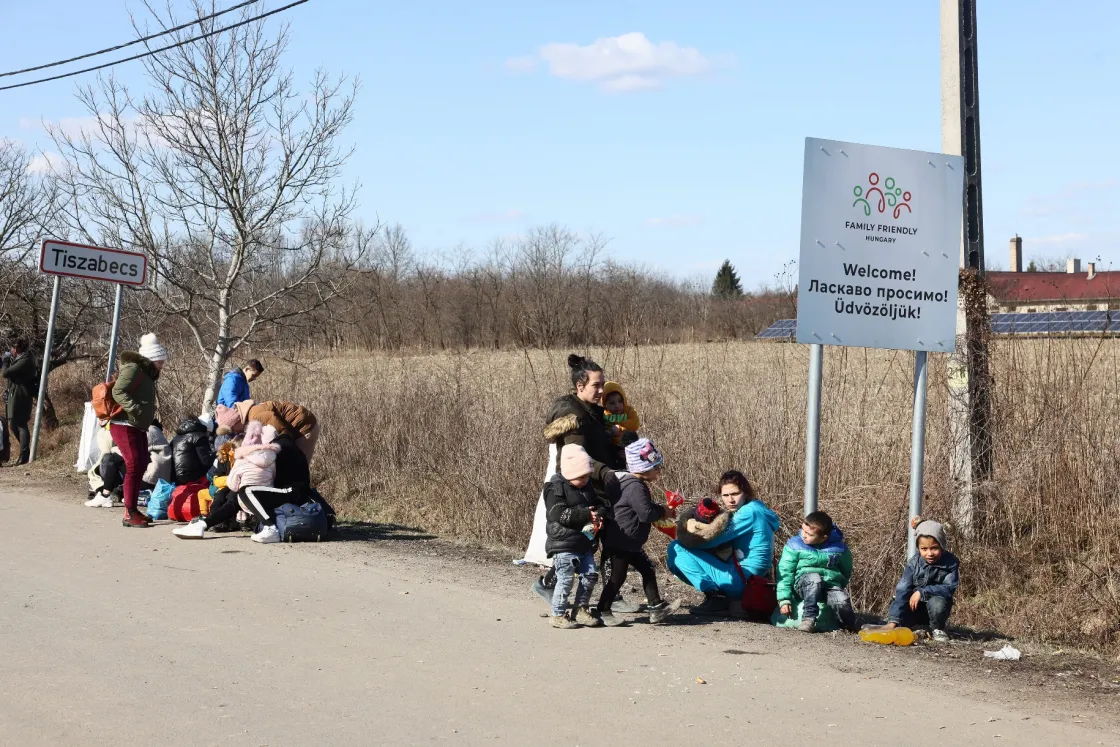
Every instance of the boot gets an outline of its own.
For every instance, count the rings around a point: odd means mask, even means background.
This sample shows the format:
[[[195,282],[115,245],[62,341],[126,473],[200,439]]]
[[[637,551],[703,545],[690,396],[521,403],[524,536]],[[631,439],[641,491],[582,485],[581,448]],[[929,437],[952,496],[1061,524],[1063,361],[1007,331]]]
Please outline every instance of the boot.
[[[125,517],[122,520],[122,525],[127,528],[147,528],[151,526],[151,521],[147,516],[136,510],[126,511]]]
[[[726,616],[728,613],[728,599],[726,595],[718,591],[709,591],[705,593],[705,600],[699,605],[692,607],[690,611],[691,614],[701,616]]]

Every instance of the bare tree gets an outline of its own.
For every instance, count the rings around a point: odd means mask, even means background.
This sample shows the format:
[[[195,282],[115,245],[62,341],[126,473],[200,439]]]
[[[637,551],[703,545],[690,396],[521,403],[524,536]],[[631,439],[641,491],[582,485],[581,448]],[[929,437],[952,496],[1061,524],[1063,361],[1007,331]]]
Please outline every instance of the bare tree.
[[[262,20],[144,59],[150,91],[139,99],[111,76],[79,91],[79,98],[96,121],[91,131],[75,135],[53,127],[50,132],[66,163],[57,174],[67,193],[68,218],[76,231],[92,240],[145,251],[150,258],[151,283],[143,304],[148,314],[170,316],[183,322],[208,368],[203,408],[211,408],[225,363],[243,346],[265,344],[331,304],[353,278],[352,270],[369,242],[355,236],[349,220],[355,206],[353,191],[335,186],[350,150],[338,147],[339,136],[351,120],[356,85],[317,72],[306,97],[297,91],[281,60],[287,44],[286,28],[270,36]],[[148,5],[154,23],[164,29],[178,25],[170,14],[164,16]],[[200,18],[212,9],[196,1],[194,11]],[[178,39],[197,30],[177,32]],[[201,24],[210,31],[216,21]]]

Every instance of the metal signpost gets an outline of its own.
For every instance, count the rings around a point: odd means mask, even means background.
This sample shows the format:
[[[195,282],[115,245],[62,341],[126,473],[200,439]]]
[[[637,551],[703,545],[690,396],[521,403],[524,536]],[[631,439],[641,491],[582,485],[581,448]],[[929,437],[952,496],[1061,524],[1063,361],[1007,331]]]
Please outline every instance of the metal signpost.
[[[957,248],[962,217],[963,159],[957,156],[806,138],[804,173],[796,341],[810,345],[809,396],[806,448],[805,512],[816,510],[818,501],[820,410],[824,345],[916,350],[910,493],[910,515],[921,514],[928,352],[952,352],[955,347],[958,280]],[[911,536],[908,555],[914,550]]]
[[[124,285],[142,286],[146,283],[147,259],[146,254],[46,239],[43,244],[40,261],[40,271],[54,276],[51,304],[30,448],[30,461],[35,461],[50,368],[50,359],[63,276],[116,283],[114,310],[106,382],[111,378],[117,347]]]

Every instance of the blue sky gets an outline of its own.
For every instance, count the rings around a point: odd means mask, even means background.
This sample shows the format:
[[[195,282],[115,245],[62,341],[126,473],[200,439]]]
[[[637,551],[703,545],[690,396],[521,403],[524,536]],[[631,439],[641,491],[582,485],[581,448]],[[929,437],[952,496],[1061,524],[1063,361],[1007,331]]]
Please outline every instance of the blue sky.
[[[299,80],[309,80],[316,67],[361,78],[362,88],[348,139],[357,147],[347,175],[362,182],[362,213],[404,225],[419,250],[437,255],[463,243],[481,249],[494,237],[515,237],[532,226],[552,222],[610,237],[609,255],[684,277],[711,273],[721,260],[730,257],[749,286],[769,282],[798,251],[803,138],[811,136],[925,150],[940,150],[939,27],[936,0],[782,3],[620,0],[549,3],[520,0],[373,2],[314,0],[283,15],[292,26],[288,62]],[[981,113],[988,265],[1007,267],[1007,238],[1020,233],[1026,257],[1074,255],[1120,269],[1119,45],[1120,4],[1102,1],[982,0],[979,4]],[[128,10],[143,12],[141,3],[50,1],[2,4],[0,15],[6,43],[0,49],[0,69],[8,70],[100,48],[129,38]],[[73,94],[78,78],[0,93],[0,134],[49,151],[39,123],[85,116]],[[142,88],[141,70],[135,63],[117,68],[119,78]]]

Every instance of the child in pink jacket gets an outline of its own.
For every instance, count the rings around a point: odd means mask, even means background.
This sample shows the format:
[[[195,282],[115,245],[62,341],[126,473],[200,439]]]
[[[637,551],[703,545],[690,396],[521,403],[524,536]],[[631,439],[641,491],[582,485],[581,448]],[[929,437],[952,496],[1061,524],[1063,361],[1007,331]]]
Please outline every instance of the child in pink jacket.
[[[227,486],[233,493],[252,486],[272,487],[275,476],[275,462],[280,449],[278,445],[273,443],[278,432],[271,426],[262,426],[259,422],[251,421],[246,428],[243,443],[234,453],[234,462],[227,479]]]

